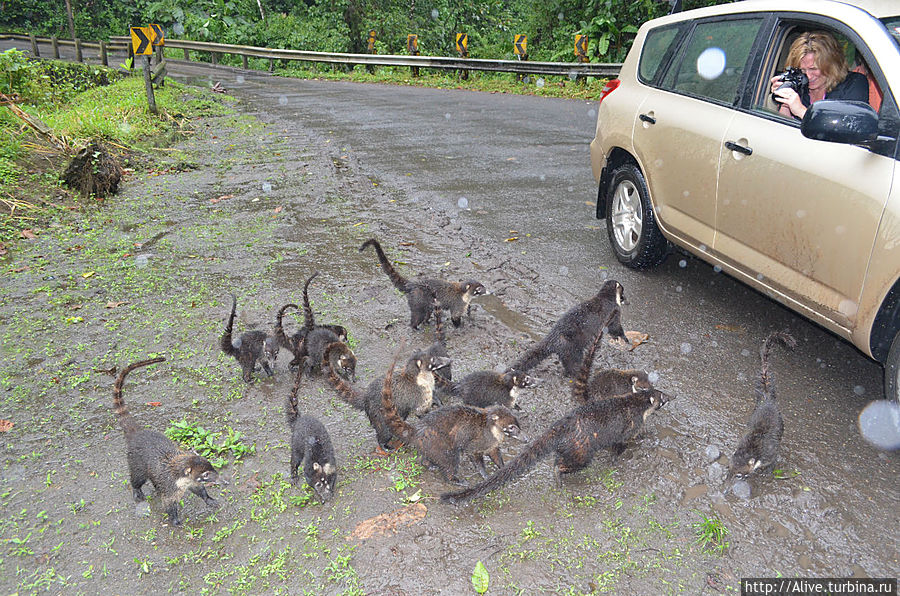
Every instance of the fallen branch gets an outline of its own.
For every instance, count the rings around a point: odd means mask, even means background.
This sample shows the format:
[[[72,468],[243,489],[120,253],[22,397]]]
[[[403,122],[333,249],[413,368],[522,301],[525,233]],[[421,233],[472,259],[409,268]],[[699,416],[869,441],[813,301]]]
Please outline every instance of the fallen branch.
[[[68,147],[64,142],[54,135],[51,129],[39,119],[26,113],[14,103],[18,96],[10,96],[0,93],[0,105],[5,106],[11,110],[13,114],[23,121],[39,135],[62,151],[68,153]]]

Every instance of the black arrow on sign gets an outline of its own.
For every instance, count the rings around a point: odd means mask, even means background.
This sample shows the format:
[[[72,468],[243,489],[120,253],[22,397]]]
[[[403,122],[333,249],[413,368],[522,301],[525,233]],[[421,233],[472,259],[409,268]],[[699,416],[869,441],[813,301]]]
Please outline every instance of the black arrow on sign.
[[[133,40],[135,36],[138,40],[138,45],[134,50],[134,55],[143,55],[148,54],[147,49],[151,42],[141,27],[132,27],[131,30]]]
[[[155,37],[153,41],[153,46],[164,45],[164,32],[161,26],[157,24],[150,24],[150,26],[153,30]]]
[[[526,54],[525,45],[527,42],[527,37],[524,35],[517,35],[514,40],[515,52],[518,55],[522,55]]]

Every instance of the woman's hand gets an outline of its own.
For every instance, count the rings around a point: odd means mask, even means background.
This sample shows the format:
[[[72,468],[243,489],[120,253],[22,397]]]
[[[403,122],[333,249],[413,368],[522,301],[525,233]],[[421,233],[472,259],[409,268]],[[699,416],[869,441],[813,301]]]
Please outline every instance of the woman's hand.
[[[776,91],[777,86],[773,78],[772,92],[776,101],[782,104],[781,113],[785,113],[786,109],[792,115],[798,118],[802,119],[806,112],[807,108],[803,104],[799,95],[793,88],[787,87]]]

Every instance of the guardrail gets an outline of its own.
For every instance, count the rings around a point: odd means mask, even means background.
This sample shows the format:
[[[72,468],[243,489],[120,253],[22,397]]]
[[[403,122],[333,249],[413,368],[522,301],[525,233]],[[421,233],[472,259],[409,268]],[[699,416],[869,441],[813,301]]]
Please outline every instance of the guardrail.
[[[429,68],[444,70],[460,70],[513,73],[520,75],[583,77],[614,77],[619,73],[621,63],[565,63],[511,60],[497,60],[424,56],[332,53],[268,48],[173,39],[165,39],[165,47],[169,49],[182,50],[188,61],[190,51],[211,53],[213,63],[217,63],[219,54],[229,54],[242,56],[244,68],[248,68],[248,57],[275,60],[293,60],[323,63],[380,66],[395,66]],[[0,34],[0,39],[18,39],[31,42],[34,48],[38,42],[101,48],[105,43],[105,49],[129,51],[130,37],[113,37],[110,42],[81,42],[77,40],[57,40],[50,38],[12,34]]]

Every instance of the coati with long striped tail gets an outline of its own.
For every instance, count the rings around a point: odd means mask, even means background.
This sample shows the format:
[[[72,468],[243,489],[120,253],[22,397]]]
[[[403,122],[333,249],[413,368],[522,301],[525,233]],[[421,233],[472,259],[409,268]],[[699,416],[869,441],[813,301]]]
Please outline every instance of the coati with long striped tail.
[[[330,358],[332,368],[343,378],[350,381],[355,381],[355,373],[357,362],[357,358],[347,343],[347,330],[341,325],[316,325],[314,318],[314,314],[309,302],[308,289],[310,282],[319,274],[315,271],[307,280],[304,286],[303,294],[304,326],[302,331],[303,335],[302,339],[298,340],[295,358],[292,362],[302,366],[308,375],[316,375],[324,371],[321,365],[326,347],[334,343],[340,344],[333,349]]]
[[[172,525],[180,525],[178,514],[178,505],[187,491],[191,491],[211,507],[218,507],[217,501],[208,495],[206,487],[218,483],[218,474],[208,460],[194,453],[184,451],[162,433],[141,427],[129,412],[123,398],[123,387],[126,376],[134,369],[165,361],[164,356],[131,363],[120,372],[114,385],[113,398],[114,409],[124,432],[128,466],[134,501],[139,502],[146,500],[141,487],[149,480],[154,486],[162,501],[163,507]]]
[[[777,340],[792,350],[796,345],[796,340],[786,332],[773,332],[764,341],[760,349],[760,358],[761,362],[760,377],[756,384],[756,405],[748,423],[748,430],[741,438],[731,459],[728,476],[743,478],[757,471],[770,472],[774,469],[784,431],[784,423],[776,399],[773,376],[770,372],[768,358],[772,346]]]
[[[435,381],[435,401],[441,406],[444,402],[444,398],[449,397],[452,393],[454,389],[454,385],[452,381],[452,365],[450,357],[446,347],[446,337],[444,332],[442,310],[439,303],[435,297],[433,297],[435,325],[434,328],[435,340],[426,351],[427,355],[434,358],[446,358],[449,363],[434,371]]]
[[[460,327],[463,313],[470,314],[470,302],[474,296],[486,294],[486,289],[482,283],[472,280],[461,282],[451,282],[430,278],[424,278],[409,280],[398,273],[387,258],[379,242],[372,237],[360,246],[359,251],[362,252],[371,245],[375,250],[382,269],[396,288],[406,295],[411,317],[410,324],[413,329],[418,329],[419,325],[429,320],[433,312],[432,291],[443,309],[449,312],[453,326]]]
[[[246,331],[239,336],[237,340],[232,340],[233,325],[236,314],[236,295],[231,294],[232,306],[229,318],[223,335],[220,340],[220,347],[225,354],[232,356],[238,361],[242,368],[242,379],[248,383],[252,381],[252,374],[256,368],[256,361],[260,362],[265,373],[269,376],[275,375],[273,369],[281,346],[276,336],[269,336],[266,332],[259,330]]]
[[[334,450],[329,433],[323,424],[313,416],[300,414],[297,396],[303,374],[303,368],[298,368],[293,387],[287,398],[285,408],[288,427],[291,432],[291,449],[290,470],[291,482],[295,485],[299,483],[299,468],[302,468],[305,480],[322,504],[332,498],[337,478],[337,468]]]
[[[504,464],[500,449],[501,442],[508,437],[526,440],[520,429],[519,422],[514,413],[504,406],[495,406],[485,409],[462,405],[450,405],[431,410],[413,426],[406,422],[400,415],[393,401],[393,386],[392,379],[396,362],[396,356],[385,377],[382,387],[381,403],[385,417],[395,438],[402,444],[414,446],[423,460],[430,466],[439,470],[448,482],[459,483],[458,470],[460,456],[465,452],[483,478],[488,478],[483,456],[488,455],[498,468]]]
[[[655,389],[598,400],[592,400],[576,408],[552,424],[549,429],[527,446],[512,460],[482,483],[460,491],[442,494],[441,500],[448,503],[457,503],[483,496],[524,474],[545,457],[555,453],[554,472],[556,483],[561,484],[562,475],[575,472],[587,467],[600,449],[610,449],[615,453],[620,453],[625,443],[639,432],[647,418],[666,403],[668,397]],[[602,331],[597,333],[589,353],[591,357],[602,336]]]
[[[514,369],[508,369],[504,372],[486,371],[478,371],[471,373],[454,385],[455,393],[464,404],[481,408],[496,405],[500,405],[510,408],[521,409],[517,402],[520,390],[534,388],[540,384],[541,380]]]
[[[565,313],[553,326],[544,338],[532,346],[515,362],[509,368],[526,373],[553,353],[558,356],[567,377],[575,377],[583,360],[585,350],[609,317],[611,311],[616,314],[608,324],[610,336],[620,340],[628,341],[620,321],[619,307],[626,302],[622,285],[614,280],[607,280],[594,297],[575,306]]]
[[[421,416],[432,407],[435,381],[434,371],[451,363],[449,358],[429,356],[425,351],[416,351],[407,360],[400,374],[392,376],[392,390],[398,415],[404,420],[412,413]],[[362,393],[358,391],[346,381],[338,377],[330,363],[332,351],[337,348],[339,344],[330,344],[325,351],[322,367],[329,381],[341,398],[355,408],[365,412],[376,433],[376,438],[379,446],[386,450],[391,448],[390,444],[393,434],[387,421],[381,404],[382,398],[383,379],[373,380]]]

